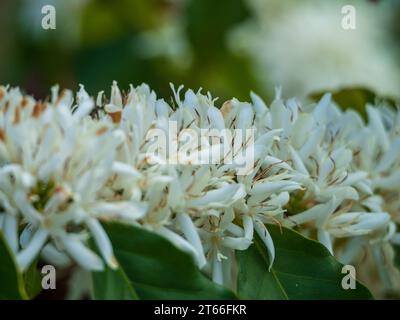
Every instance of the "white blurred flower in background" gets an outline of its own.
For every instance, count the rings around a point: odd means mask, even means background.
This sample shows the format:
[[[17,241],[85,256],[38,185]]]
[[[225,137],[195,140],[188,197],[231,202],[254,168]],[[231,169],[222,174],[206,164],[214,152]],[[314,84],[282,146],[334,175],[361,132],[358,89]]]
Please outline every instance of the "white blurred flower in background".
[[[247,0],[255,17],[235,29],[230,36],[229,41],[231,48],[252,58],[255,72],[265,88],[269,88],[274,84],[284,85],[286,94],[301,98],[313,91],[334,90],[344,86],[363,86],[371,89],[382,95],[399,95],[400,76],[397,72],[399,65],[394,56],[395,48],[388,34],[390,19],[391,7],[383,1],[379,3],[370,3],[366,1],[293,1]],[[342,16],[341,7],[347,4],[353,5],[356,10],[356,30],[344,30],[341,25]]]
[[[155,30],[145,31],[139,34],[137,38],[134,39],[134,50],[141,56],[148,59],[160,57],[165,57],[176,66],[184,69],[189,67],[192,61],[192,54],[190,46],[185,36],[184,32],[183,23],[179,17],[175,17],[175,18],[161,26]]]

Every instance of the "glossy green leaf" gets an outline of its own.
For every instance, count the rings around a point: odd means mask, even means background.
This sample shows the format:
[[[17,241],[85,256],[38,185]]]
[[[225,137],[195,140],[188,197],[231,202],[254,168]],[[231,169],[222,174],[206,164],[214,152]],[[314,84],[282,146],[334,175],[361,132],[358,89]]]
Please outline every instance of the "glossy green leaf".
[[[23,280],[23,276],[17,267],[15,260],[11,252],[11,250],[5,241],[1,232],[0,233],[0,299],[18,300],[23,299],[28,299],[28,296],[25,290]]]
[[[269,260],[266,248],[259,238],[255,237],[255,242],[248,250],[239,252],[237,254],[239,268],[238,273],[238,294],[240,298],[261,299],[372,299],[371,293],[360,283],[356,282],[356,289],[344,290],[341,285],[342,280],[345,275],[341,273],[343,265],[338,262],[323,245],[313,240],[304,237],[295,231],[284,228],[280,228],[273,225],[267,225],[268,229],[274,242],[276,253],[275,260],[270,272],[268,270]]]
[[[115,299],[121,299],[129,297],[127,293],[134,289],[140,299],[234,299],[235,295],[228,290],[215,284],[199,271],[191,256],[177,248],[166,239],[142,228],[115,223],[106,223],[104,227],[110,238],[113,245],[115,255],[120,265],[120,270],[114,271],[107,270],[100,273],[94,273],[94,284],[95,298],[108,298],[107,289],[116,293],[111,296]],[[114,285],[119,287],[114,289]]]
[[[394,262],[395,266],[400,270],[400,245],[393,245],[394,255],[395,253]]]
[[[38,269],[37,263],[38,259],[35,260],[28,269],[23,275],[24,283],[27,294],[30,299],[32,299],[36,297],[42,290],[42,286],[41,282],[42,280],[42,276]]]
[[[93,282],[93,294],[95,299],[100,300],[136,300],[139,298],[129,279],[127,277],[122,268],[118,268],[117,270],[113,270],[107,267],[103,272],[92,272]]]

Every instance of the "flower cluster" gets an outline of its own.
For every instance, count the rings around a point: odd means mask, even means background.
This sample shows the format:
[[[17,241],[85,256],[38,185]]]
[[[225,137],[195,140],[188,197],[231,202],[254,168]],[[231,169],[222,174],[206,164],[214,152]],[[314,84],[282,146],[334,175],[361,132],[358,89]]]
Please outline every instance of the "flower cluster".
[[[115,81],[108,100],[101,91],[93,100],[81,86],[74,101],[72,92],[53,87],[50,101],[41,102],[23,94],[16,88],[0,87],[0,227],[21,268],[25,271],[38,255],[56,265],[66,265],[72,260],[88,270],[102,270],[104,263],[113,268],[118,267],[110,241],[100,222],[104,220],[115,220],[140,226],[161,235],[192,255],[199,267],[217,283],[232,287],[235,277],[235,251],[248,249],[256,235],[263,241],[272,267],[275,255],[274,243],[268,231],[268,223],[296,229],[318,240],[343,261],[355,259],[363,246],[375,246],[378,265],[382,263],[379,253],[380,247],[399,240],[395,222],[399,222],[400,158],[400,112],[385,106],[368,106],[368,123],[353,111],[341,111],[326,94],[319,103],[302,106],[296,99],[282,100],[279,88],[269,108],[254,92],[249,103],[232,99],[217,108],[211,95],[189,90],[181,95],[182,87],[175,91],[172,105],[161,99],[146,85],[131,88],[127,94],[122,94]],[[168,127],[173,120],[177,127],[177,136],[166,137],[178,145],[184,144],[181,134],[188,128],[196,132],[206,129],[218,130],[252,130],[255,139],[251,145],[235,136],[229,148],[224,150],[222,158],[228,155],[234,158],[249,148],[254,148],[252,165],[239,175],[236,162],[184,163],[165,163],[150,152],[154,144],[148,133],[155,128],[170,135]],[[213,154],[222,143],[219,138],[202,141],[201,149]],[[102,258],[92,251],[87,243],[90,236],[95,240]]]

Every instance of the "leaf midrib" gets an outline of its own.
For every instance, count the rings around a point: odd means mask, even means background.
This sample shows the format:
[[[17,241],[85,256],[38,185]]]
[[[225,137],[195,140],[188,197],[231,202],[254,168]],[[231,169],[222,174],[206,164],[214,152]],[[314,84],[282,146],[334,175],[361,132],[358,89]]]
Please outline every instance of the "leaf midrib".
[[[267,272],[271,272],[279,287],[284,295],[285,299],[288,300],[289,300],[289,298],[288,294],[283,286],[275,272],[274,268],[272,267],[270,271]],[[266,264],[267,265],[269,265],[269,260],[266,256],[264,250],[260,247],[261,245],[258,239],[256,239],[255,242],[255,244],[262,257]]]

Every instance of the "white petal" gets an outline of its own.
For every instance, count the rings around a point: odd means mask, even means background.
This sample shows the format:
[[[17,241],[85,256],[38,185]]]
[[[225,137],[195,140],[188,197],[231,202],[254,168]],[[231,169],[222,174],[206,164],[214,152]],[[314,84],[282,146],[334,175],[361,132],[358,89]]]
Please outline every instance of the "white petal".
[[[263,168],[271,166],[284,169],[289,171],[293,170],[287,163],[287,162],[281,160],[275,157],[270,156],[266,156],[263,162]]]
[[[100,252],[107,263],[112,269],[116,269],[118,267],[118,263],[114,255],[112,246],[110,240],[107,235],[103,228],[99,222],[99,221],[93,218],[89,218],[86,223],[90,230],[92,234]]]
[[[245,237],[250,240],[253,240],[253,231],[254,233],[253,219],[250,217],[246,215],[244,215],[242,219],[243,223],[243,225],[245,232]]]
[[[318,241],[320,242],[328,249],[331,254],[333,254],[332,241],[330,234],[326,230],[322,229],[318,229]]]
[[[264,243],[267,249],[269,256],[270,263],[269,268],[270,271],[275,258],[275,249],[272,238],[271,237],[267,229],[264,224],[260,221],[256,220],[255,222],[254,220],[254,226],[255,230],[260,237]]]
[[[380,112],[375,108],[369,105],[368,104],[367,109],[369,124],[373,129],[376,134],[378,135],[381,146],[382,144],[383,150],[387,150],[389,147],[389,141],[381,116]]]
[[[148,206],[143,203],[137,203],[125,201],[124,202],[116,202],[115,203],[111,202],[107,203],[108,202],[101,202],[96,205],[91,209],[91,213],[92,213],[96,216],[107,218],[108,217],[118,217],[123,219],[132,220],[136,220],[142,218],[147,213]]]
[[[308,139],[301,148],[299,152],[301,158],[306,160],[309,156],[309,155],[313,153],[315,149],[320,143],[323,138],[325,129],[322,127],[318,127],[312,131]]]
[[[208,117],[212,123],[214,125],[212,126],[218,129],[218,130],[222,130],[225,129],[225,125],[223,117],[220,111],[216,108],[211,106],[208,110]]]
[[[269,194],[279,192],[296,190],[301,188],[298,182],[290,181],[282,180],[284,181],[269,181],[258,183],[255,184],[249,193],[249,194],[253,195],[264,194]]]
[[[119,88],[116,81],[113,81],[113,85],[112,86],[110,103],[120,108],[122,108],[123,104],[122,100],[122,96]]]
[[[238,237],[243,237],[245,234],[243,229],[239,226],[233,223],[229,223],[226,227],[225,229],[235,236]],[[220,223],[220,228],[225,228],[221,225]]]
[[[178,248],[190,254],[196,262],[198,256],[197,252],[193,246],[185,239],[174,232],[165,227],[161,227],[157,229],[154,229],[154,231],[167,239]]]
[[[182,231],[187,239],[195,249],[197,253],[197,262],[199,266],[199,268],[201,268],[206,264],[206,260],[200,238],[196,228],[191,219],[187,214],[182,213],[177,215],[177,220],[179,224]]]
[[[188,205],[192,207],[209,207],[213,206],[218,207],[226,207],[233,203],[244,196],[245,194],[243,186],[240,184],[230,184],[225,186],[218,189],[213,190],[206,192],[204,196],[197,198],[188,201]]]
[[[380,212],[384,210],[382,210],[383,200],[381,196],[371,196],[365,199],[366,200],[361,201],[361,204],[366,207],[372,212]]]
[[[19,241],[22,248],[26,248],[30,241],[34,232],[34,229],[32,225],[28,224],[21,233]]]
[[[283,192],[278,195],[272,198],[270,198],[272,199],[267,201],[268,205],[271,205],[281,207],[285,205],[289,202],[290,198],[290,196],[288,192]]]
[[[93,109],[94,105],[94,102],[89,96],[84,89],[85,88],[81,85],[80,91],[78,93],[78,106],[74,112],[73,115],[74,119],[78,120],[90,114],[90,113]]]
[[[294,149],[294,148],[290,146],[290,151],[291,157],[293,161],[294,168],[301,173],[305,175],[307,175],[309,174],[304,164],[299,155]]]
[[[253,111],[250,105],[246,103],[243,103],[239,113],[237,117],[236,128],[238,129],[245,130],[251,127],[251,123],[253,119],[254,113],[253,115]]]
[[[132,166],[129,165],[125,163],[119,162],[113,162],[112,167],[112,171],[115,173],[123,175],[131,176],[137,178],[138,178],[142,177],[141,173]]]
[[[321,204],[316,205],[309,209],[303,212],[290,217],[290,221],[292,221],[298,224],[302,224],[306,222],[313,221],[318,221],[331,214],[335,211],[338,205],[335,198],[329,201],[329,202]]]
[[[67,267],[71,262],[71,260],[68,255],[67,255],[63,252],[59,251],[53,244],[49,243],[42,249],[41,255],[45,261],[50,263],[57,267]]]
[[[328,188],[322,192],[321,192],[317,195],[320,197],[325,197],[329,199],[330,198],[334,195],[339,202],[343,201],[344,199],[357,200],[359,199],[359,195],[356,189],[347,186],[333,187],[335,186]]]
[[[368,195],[372,195],[373,193],[373,191],[371,187],[367,181],[360,181],[355,184],[355,187],[362,192]]]
[[[223,277],[222,262],[215,256],[213,260],[212,271],[212,278],[214,282],[220,285],[223,285]]]
[[[366,242],[365,238],[361,237],[353,237],[348,240],[344,248],[340,253],[339,260],[342,264],[350,264],[354,262],[354,260],[359,254]]]
[[[244,237],[237,238],[231,237],[226,237],[225,235],[222,242],[225,247],[230,248],[236,250],[246,250],[251,245],[252,241]]]
[[[387,266],[387,261],[388,257],[385,255],[384,244],[378,243],[376,243],[371,245],[371,250],[373,257],[374,258],[376,267],[377,267],[379,276],[385,288],[392,289],[393,287],[393,282],[389,273],[389,269]]]
[[[3,232],[6,240],[12,252],[17,253],[18,249],[18,224],[17,219],[14,215],[6,214],[4,218],[3,225]]]
[[[268,109],[266,105],[262,99],[256,94],[254,92],[250,92],[250,96],[253,104],[254,109],[256,113],[261,115],[267,111]]]
[[[380,228],[387,224],[390,220],[390,216],[388,213],[382,212],[380,213],[366,213],[362,215],[361,220],[360,222],[353,226],[353,227],[357,229],[368,230],[375,230]]]
[[[332,95],[329,93],[325,93],[318,103],[315,108],[313,112],[313,114],[318,123],[324,124],[325,122],[326,124],[326,117],[328,113],[329,103],[330,105]]]
[[[297,120],[294,124],[293,126],[291,135],[292,145],[297,149],[304,145],[308,137],[310,132],[311,132],[315,125],[315,121],[312,115],[307,113],[304,113],[300,114]]]
[[[39,213],[29,202],[25,193],[19,190],[17,190],[14,194],[14,199],[16,204],[18,208],[21,212],[27,219],[29,222],[34,223],[40,222],[44,219],[43,218]]]
[[[367,172],[362,171],[358,171],[353,173],[348,174],[346,180],[341,184],[347,186],[351,186],[367,178],[368,174]]]
[[[92,251],[83,244],[77,237],[78,236],[65,234],[60,236],[60,240],[65,249],[68,253],[79,265],[88,270],[99,271],[103,271],[104,267],[103,261]]]
[[[385,171],[386,170],[393,164],[396,159],[399,159],[400,142],[400,138],[399,138],[392,142],[392,143],[388,150],[383,156],[376,169],[377,172]]]
[[[282,132],[282,129],[275,129],[267,132],[256,138],[258,139],[255,140],[255,144],[265,146],[263,147],[269,148],[270,146],[274,141],[275,137],[279,136],[279,133]],[[279,160],[278,160],[277,162],[283,162]]]
[[[17,260],[18,264],[24,272],[28,267],[29,267],[32,262],[39,253],[46,241],[48,237],[48,233],[47,231],[43,229],[39,229],[33,236],[30,242],[27,246],[27,247],[20,251],[17,256]]]
[[[400,188],[400,171],[397,171],[391,175],[386,177],[374,180],[373,183],[374,188],[381,188],[387,190],[393,189]]]

